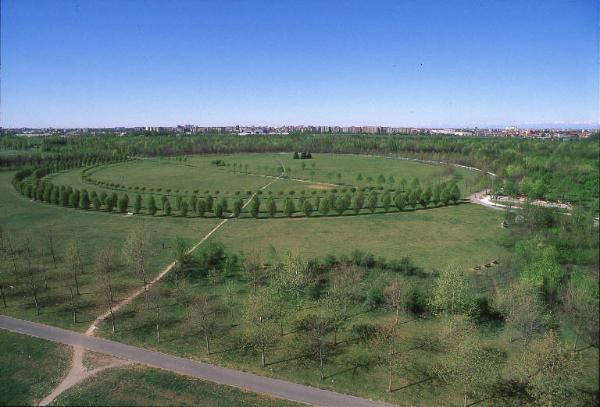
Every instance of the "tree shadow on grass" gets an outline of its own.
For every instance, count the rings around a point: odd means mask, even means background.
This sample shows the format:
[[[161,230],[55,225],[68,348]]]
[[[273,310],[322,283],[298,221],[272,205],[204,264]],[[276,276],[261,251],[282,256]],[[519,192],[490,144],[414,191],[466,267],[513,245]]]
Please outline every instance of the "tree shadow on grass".
[[[391,391],[392,393],[395,392],[409,388],[413,386],[419,385],[433,380],[433,377],[427,377],[427,378],[417,381],[407,384],[407,385],[392,389]]]

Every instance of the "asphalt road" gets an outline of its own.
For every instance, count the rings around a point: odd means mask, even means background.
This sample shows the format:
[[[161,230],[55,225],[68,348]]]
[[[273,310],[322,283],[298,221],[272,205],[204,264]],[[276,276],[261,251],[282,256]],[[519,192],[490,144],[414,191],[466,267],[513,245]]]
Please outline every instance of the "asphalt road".
[[[169,371],[247,390],[289,400],[321,406],[367,407],[378,406],[393,406],[388,404],[302,385],[285,381],[207,364],[127,345],[120,343],[50,326],[17,319],[0,315],[0,328],[15,332],[69,345],[75,346],[153,367],[164,369]]]

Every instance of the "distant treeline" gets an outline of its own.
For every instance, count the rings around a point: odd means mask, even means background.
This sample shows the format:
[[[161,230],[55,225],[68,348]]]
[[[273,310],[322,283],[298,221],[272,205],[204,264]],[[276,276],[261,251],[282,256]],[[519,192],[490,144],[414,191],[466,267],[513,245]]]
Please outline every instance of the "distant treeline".
[[[0,151],[4,150],[10,153],[0,155],[0,168],[48,165],[48,161],[97,159],[115,161],[134,156],[170,156],[192,154],[225,154],[243,152],[277,152],[310,151],[314,153],[342,153],[390,155],[447,162],[471,166],[497,174],[499,178],[494,187],[507,194],[523,194],[530,197],[584,203],[597,209],[599,192],[599,166],[600,146],[597,133],[587,140],[553,141],[544,140],[464,138],[451,137],[351,135],[300,135],[289,135],[240,136],[234,135],[133,135],[125,136],[103,135],[68,137],[51,136],[40,138],[29,138],[5,136],[0,139]]]

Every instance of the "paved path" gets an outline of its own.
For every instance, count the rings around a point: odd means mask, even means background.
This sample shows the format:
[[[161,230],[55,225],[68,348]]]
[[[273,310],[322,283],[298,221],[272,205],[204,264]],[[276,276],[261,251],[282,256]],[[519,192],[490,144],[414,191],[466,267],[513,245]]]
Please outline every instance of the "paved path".
[[[14,332],[74,346],[80,348],[113,356],[122,359],[221,384],[228,385],[284,399],[321,406],[367,407],[384,406],[392,406],[388,404],[280,380],[207,364],[144,349],[59,328],[4,316],[0,316],[0,328]]]

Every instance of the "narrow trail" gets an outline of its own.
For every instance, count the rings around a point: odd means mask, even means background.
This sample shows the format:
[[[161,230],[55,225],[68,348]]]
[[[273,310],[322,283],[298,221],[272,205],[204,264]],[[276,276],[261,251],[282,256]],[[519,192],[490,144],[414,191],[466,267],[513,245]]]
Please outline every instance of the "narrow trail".
[[[129,364],[130,362],[118,359],[107,365],[88,370],[83,364],[84,349],[80,347],[74,346],[70,370],[58,386],[53,389],[46,397],[39,402],[38,406],[46,406],[50,404],[61,394],[65,391],[88,378],[102,371],[110,368],[123,366]],[[123,299],[113,306],[113,313],[117,312],[124,306],[130,303],[136,298],[152,287],[168,274],[177,265],[175,260],[166,266],[163,270],[146,285],[139,288],[130,293]],[[222,220],[187,251],[190,254],[206,241],[225,224],[233,218],[229,217]],[[111,315],[110,310],[106,310],[95,319],[85,332],[84,335],[89,336],[93,336],[99,324]],[[285,175],[285,170],[278,176],[259,189],[264,190],[280,179]],[[257,193],[253,193],[244,204],[242,208],[246,208]]]

